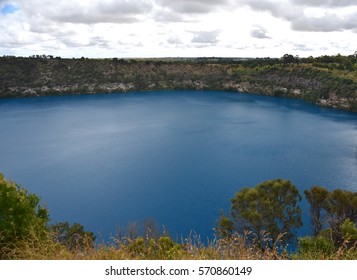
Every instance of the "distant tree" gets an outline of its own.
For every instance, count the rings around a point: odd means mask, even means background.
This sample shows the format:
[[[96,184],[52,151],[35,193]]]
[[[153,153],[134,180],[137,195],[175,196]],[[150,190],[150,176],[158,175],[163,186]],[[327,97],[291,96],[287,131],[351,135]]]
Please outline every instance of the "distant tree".
[[[234,222],[223,214],[222,214],[219,221],[219,235],[223,238],[229,238],[232,234],[234,230]]]
[[[277,179],[277,180],[266,181],[252,188],[244,188],[237,192],[234,198],[231,199],[232,204],[231,211],[231,218],[222,216],[220,223],[221,227],[219,231],[227,235],[230,232],[237,232],[243,234],[248,231],[254,235],[255,242],[263,248],[268,247],[272,247],[277,241],[284,245],[293,240],[294,236],[294,230],[302,226],[301,214],[301,210],[297,203],[302,199],[296,187],[288,180]]]
[[[153,239],[157,239],[162,236],[167,234],[167,232],[163,231],[161,231],[158,225],[154,220],[150,219],[145,219],[145,220],[138,222],[137,221],[129,223],[126,227],[126,228],[119,227],[117,228],[116,239],[121,240],[125,239],[128,240],[134,240],[139,237],[143,237],[146,240]]]
[[[94,245],[95,237],[93,233],[85,230],[83,226],[79,223],[75,223],[71,225],[67,222],[60,222],[49,227],[52,232],[53,232],[55,240],[61,244],[66,246],[70,250],[84,249],[86,247],[93,247]]]
[[[328,191],[325,188],[317,186],[313,186],[310,190],[305,190],[304,192],[305,196],[308,201],[310,205],[310,214],[312,223],[313,231],[313,235],[316,236],[319,234],[322,229],[323,223],[322,216],[322,212],[324,208],[325,202],[328,195]]]
[[[289,54],[285,54],[282,58],[282,61],[284,65],[294,63],[298,62],[297,61],[297,60],[293,55]]]
[[[146,219],[142,221],[142,228],[143,234],[147,239],[151,238],[155,239],[159,238],[162,234],[159,227],[156,222],[152,219]]]

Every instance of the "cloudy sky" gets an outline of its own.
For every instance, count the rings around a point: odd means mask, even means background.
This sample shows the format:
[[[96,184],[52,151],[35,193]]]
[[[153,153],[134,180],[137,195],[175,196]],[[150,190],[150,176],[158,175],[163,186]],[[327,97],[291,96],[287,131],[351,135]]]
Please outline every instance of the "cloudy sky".
[[[0,0],[0,55],[8,55],[27,56],[35,54],[48,54],[64,57],[189,57],[205,56],[226,57],[280,57],[287,52],[301,57],[339,54],[348,55],[357,51],[357,0]]]

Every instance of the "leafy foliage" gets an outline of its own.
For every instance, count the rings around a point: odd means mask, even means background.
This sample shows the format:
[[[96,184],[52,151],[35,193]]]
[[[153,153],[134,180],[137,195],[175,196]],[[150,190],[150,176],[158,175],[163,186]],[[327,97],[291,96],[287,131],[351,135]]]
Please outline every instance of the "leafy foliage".
[[[298,249],[298,251],[294,258],[310,260],[317,259],[331,259],[335,252],[335,248],[333,242],[329,239],[322,236],[318,236],[320,237],[307,237],[299,238]]]
[[[85,231],[83,225],[78,223],[74,223],[71,227],[68,222],[60,222],[49,227],[52,232],[53,232],[55,240],[56,241],[65,246],[70,250],[78,249],[80,250],[87,246],[94,246],[95,237],[93,233],[88,231]]]
[[[272,247],[279,239],[284,246],[294,238],[294,230],[302,226],[301,214],[301,210],[297,203],[302,199],[296,187],[290,181],[279,179],[276,180],[266,181],[252,188],[244,188],[237,192],[234,198],[231,199],[232,204],[231,211],[231,222],[228,222],[228,217],[221,217],[222,232],[226,234],[229,230],[226,225],[230,227],[234,222],[234,230],[239,233],[252,232],[257,243],[261,248]],[[267,233],[270,238],[264,238]]]
[[[337,245],[342,244],[348,238],[347,231],[351,234],[350,238],[354,236],[353,231],[353,227],[357,222],[357,193],[345,190],[338,189],[328,192],[325,188],[316,186],[304,192],[307,199],[310,204],[310,209],[314,232],[314,235],[325,234],[327,229],[330,233],[330,239]]]
[[[347,219],[341,224],[340,229],[341,233],[345,241],[346,240],[352,244],[356,244],[357,242],[357,229],[355,223],[354,223],[348,219]]]
[[[322,217],[322,211],[324,207],[324,205],[328,195],[328,191],[325,188],[317,186],[313,186],[310,190],[305,190],[304,193],[306,197],[306,198],[310,204],[310,214],[312,222],[313,230],[313,236],[317,236],[322,229],[323,224]]]
[[[40,237],[47,231],[46,225],[49,220],[48,210],[45,208],[39,205],[40,198],[34,194],[31,194],[26,190],[17,185],[16,183],[6,180],[0,172],[0,256],[5,253],[6,249],[7,248],[11,247],[18,242],[27,238],[31,234]]]
[[[156,240],[153,238],[148,239],[140,237],[130,242],[127,247],[129,251],[133,258],[160,259],[165,260],[177,259],[182,252],[182,249],[180,245],[172,240],[169,236],[162,236]]]

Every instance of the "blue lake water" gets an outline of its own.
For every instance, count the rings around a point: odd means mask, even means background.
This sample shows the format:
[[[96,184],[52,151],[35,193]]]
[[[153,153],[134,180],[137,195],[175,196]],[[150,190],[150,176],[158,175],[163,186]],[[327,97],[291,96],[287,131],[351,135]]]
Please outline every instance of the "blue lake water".
[[[329,189],[342,188],[357,192],[357,115],[336,110],[317,107],[298,100],[277,98],[235,93],[194,91],[162,91],[138,93],[89,95],[0,100],[0,172],[41,197],[41,202],[48,207],[53,222],[61,221],[80,222],[100,238],[106,239],[115,232],[117,226],[126,227],[130,222],[153,219],[175,237],[186,237],[192,229],[203,238],[210,237],[222,209],[227,210],[236,191],[245,186],[254,186],[265,180],[277,178],[290,179],[302,191],[314,185],[321,185]],[[303,201],[305,228],[299,234],[309,233],[307,203]]]

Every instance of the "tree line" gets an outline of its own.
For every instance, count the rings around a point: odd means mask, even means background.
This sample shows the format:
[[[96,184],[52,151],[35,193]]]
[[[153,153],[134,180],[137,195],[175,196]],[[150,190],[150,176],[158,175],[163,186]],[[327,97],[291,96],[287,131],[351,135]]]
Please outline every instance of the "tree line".
[[[219,225],[219,232],[222,237],[227,238],[231,238],[235,233],[248,235],[247,242],[253,242],[262,249],[271,248],[280,243],[283,247],[292,242],[296,239],[296,230],[303,225],[301,215],[302,211],[299,205],[302,198],[297,188],[288,180],[277,179],[263,182],[252,188],[246,187],[238,191],[231,200],[231,209],[229,215],[222,214]],[[308,247],[303,250],[320,248],[332,250],[344,246],[354,247],[357,243],[357,192],[353,192],[348,190],[337,189],[330,191],[323,187],[319,186],[314,186],[303,192],[310,206],[310,214],[312,229],[312,236],[308,237],[299,238],[298,248],[302,249]]]

